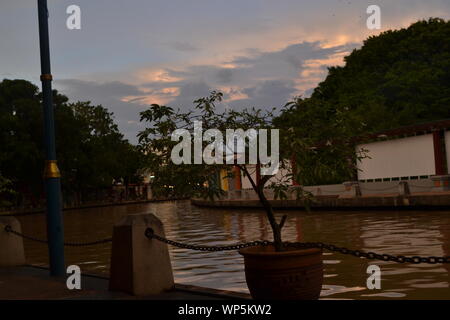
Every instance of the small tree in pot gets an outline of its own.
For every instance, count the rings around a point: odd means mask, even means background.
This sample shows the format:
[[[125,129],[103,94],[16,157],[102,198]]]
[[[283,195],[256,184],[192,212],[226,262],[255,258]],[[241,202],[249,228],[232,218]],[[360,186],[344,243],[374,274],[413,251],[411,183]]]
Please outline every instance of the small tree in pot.
[[[317,249],[293,250],[282,241],[282,231],[287,219],[287,214],[277,220],[272,206],[265,193],[266,189],[272,189],[276,199],[285,199],[292,194],[306,205],[313,200],[312,195],[304,190],[302,185],[311,182],[313,177],[325,177],[329,180],[342,178],[354,169],[351,164],[355,162],[357,157],[351,144],[342,142],[348,140],[348,127],[344,125],[343,116],[334,116],[334,123],[318,123],[319,119],[314,119],[313,109],[306,108],[306,102],[299,98],[283,107],[280,115],[275,118],[276,109],[265,111],[253,108],[240,111],[231,110],[219,112],[216,104],[222,101],[222,92],[212,92],[210,96],[194,101],[195,110],[184,112],[165,106],[154,104],[147,110],[141,113],[141,121],[145,121],[149,126],[138,134],[141,149],[147,156],[147,167],[153,172],[152,191],[155,195],[208,198],[213,201],[221,197],[224,193],[215,177],[220,170],[228,171],[227,177],[233,176],[233,167],[239,167],[249,181],[267,215],[273,234],[273,246],[249,248],[241,251],[245,258],[247,283],[253,298],[318,298],[322,281],[322,268],[321,251]],[[252,143],[248,142],[241,146],[240,152],[235,152],[240,147],[235,145],[235,140],[224,139],[230,131],[247,133],[247,139],[260,142],[257,149],[259,158],[251,164],[242,160],[248,155],[251,159]],[[278,135],[271,135],[266,145],[270,145],[270,153],[277,153],[278,157],[260,161],[261,156],[268,153],[261,144],[261,134],[274,129],[280,130]],[[295,188],[289,187],[293,181],[297,182]],[[338,146],[329,137],[340,142]],[[269,169],[274,167],[278,167],[278,172]],[[321,130],[314,130],[315,125],[320,128],[322,124]],[[262,175],[254,170],[262,170]]]

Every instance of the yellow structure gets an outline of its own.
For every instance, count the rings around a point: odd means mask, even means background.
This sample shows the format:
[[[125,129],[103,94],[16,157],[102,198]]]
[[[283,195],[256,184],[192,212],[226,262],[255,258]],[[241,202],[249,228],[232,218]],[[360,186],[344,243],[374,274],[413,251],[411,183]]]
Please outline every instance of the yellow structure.
[[[228,180],[227,175],[228,177],[227,171],[225,169],[221,169],[219,174],[220,182],[220,186],[223,191],[228,191],[229,189]]]

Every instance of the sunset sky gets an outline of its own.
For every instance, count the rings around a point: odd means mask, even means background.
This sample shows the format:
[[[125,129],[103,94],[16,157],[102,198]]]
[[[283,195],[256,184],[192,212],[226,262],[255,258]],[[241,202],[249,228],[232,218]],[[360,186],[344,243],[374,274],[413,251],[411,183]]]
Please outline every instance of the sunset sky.
[[[322,1],[290,0],[159,0],[49,0],[50,34],[54,87],[73,100],[89,100],[96,104],[101,104],[113,112],[122,132],[134,143],[137,131],[142,129],[138,113],[154,102],[187,109],[192,107],[192,101],[215,89],[224,92],[226,108],[239,109],[246,106],[268,107],[280,107],[295,95],[308,96],[316,85],[326,77],[327,66],[343,64],[343,57],[353,49],[360,47],[364,39],[388,29],[406,27],[417,20],[432,17],[450,18],[450,0],[379,0],[375,1],[333,0]],[[27,79],[40,86],[39,50],[36,0],[2,0],[0,4],[0,79]],[[371,3],[381,7],[382,30],[368,30],[366,9]],[[66,29],[66,8],[74,3],[81,8],[81,30]]]

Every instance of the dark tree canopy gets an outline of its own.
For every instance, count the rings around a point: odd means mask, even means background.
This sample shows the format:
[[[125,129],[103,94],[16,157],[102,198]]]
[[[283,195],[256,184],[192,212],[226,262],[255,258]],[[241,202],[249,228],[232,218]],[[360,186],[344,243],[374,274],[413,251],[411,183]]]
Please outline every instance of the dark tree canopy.
[[[450,21],[434,18],[426,21],[419,21],[404,29],[383,32],[379,35],[368,38],[360,49],[356,49],[345,58],[345,66],[330,68],[328,76],[314,91],[312,98],[337,106],[342,105],[349,108],[352,113],[360,118],[365,125],[362,131],[371,132],[431,120],[450,118]]]
[[[111,186],[113,179],[122,179],[128,182],[135,182],[139,179],[137,173],[141,159],[139,151],[125,139],[114,122],[113,115],[101,106],[94,106],[87,102],[81,102],[69,103],[68,98],[54,90],[53,95],[56,131],[56,142],[58,162],[62,177],[62,184],[63,194],[66,198],[77,194],[79,198],[93,189]],[[39,198],[43,193],[43,183],[42,174],[44,161],[42,95],[36,86],[25,80],[5,80],[0,83],[0,176],[2,180],[7,179],[8,183],[3,182],[3,186],[7,185],[15,189],[18,203],[22,202],[24,194]]]

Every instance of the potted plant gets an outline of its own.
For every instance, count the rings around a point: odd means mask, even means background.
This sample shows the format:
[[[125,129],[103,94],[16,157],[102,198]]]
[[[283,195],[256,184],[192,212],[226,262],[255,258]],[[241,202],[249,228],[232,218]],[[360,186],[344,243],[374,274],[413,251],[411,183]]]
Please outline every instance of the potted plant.
[[[141,112],[141,121],[147,122],[148,127],[139,133],[140,148],[147,156],[147,167],[153,172],[152,191],[155,195],[168,195],[182,197],[204,197],[213,201],[225,195],[218,180],[214,178],[220,170],[228,172],[225,178],[234,176],[233,168],[238,167],[249,180],[265,212],[271,227],[273,236],[273,243],[266,246],[257,246],[239,250],[244,257],[247,283],[253,299],[318,299],[321,290],[323,275],[322,253],[320,249],[300,249],[289,246],[282,240],[282,230],[287,220],[287,214],[277,219],[271,204],[266,195],[268,189],[273,190],[275,198],[283,199],[294,196],[306,205],[312,200],[311,194],[304,191],[301,185],[309,182],[312,176],[322,176],[331,179],[355,169],[349,164],[353,163],[354,150],[352,146],[344,147],[342,143],[337,148],[329,141],[322,143],[328,134],[335,139],[349,134],[340,117],[336,115],[334,122],[325,124],[324,119],[309,118],[314,114],[305,105],[306,101],[299,98],[285,105],[280,114],[275,116],[276,109],[265,111],[253,108],[240,111],[230,110],[219,112],[216,104],[221,102],[223,94],[219,92],[212,92],[210,96],[194,101],[195,106],[193,110],[184,112],[165,106],[154,104],[147,110]],[[249,142],[252,138],[258,142],[262,132],[266,134],[266,146],[273,154],[276,150],[279,158],[259,159],[249,165],[253,145]],[[234,138],[228,141],[230,130],[248,133],[243,145],[236,146]],[[277,135],[267,136],[267,130],[280,130]],[[260,143],[256,148],[259,156],[263,155]],[[337,157],[344,159],[343,164],[337,165]],[[324,145],[319,151],[316,147],[317,143]],[[272,168],[276,160],[278,172]],[[315,127],[322,124],[322,130],[315,130]],[[298,182],[292,188],[293,180]]]

